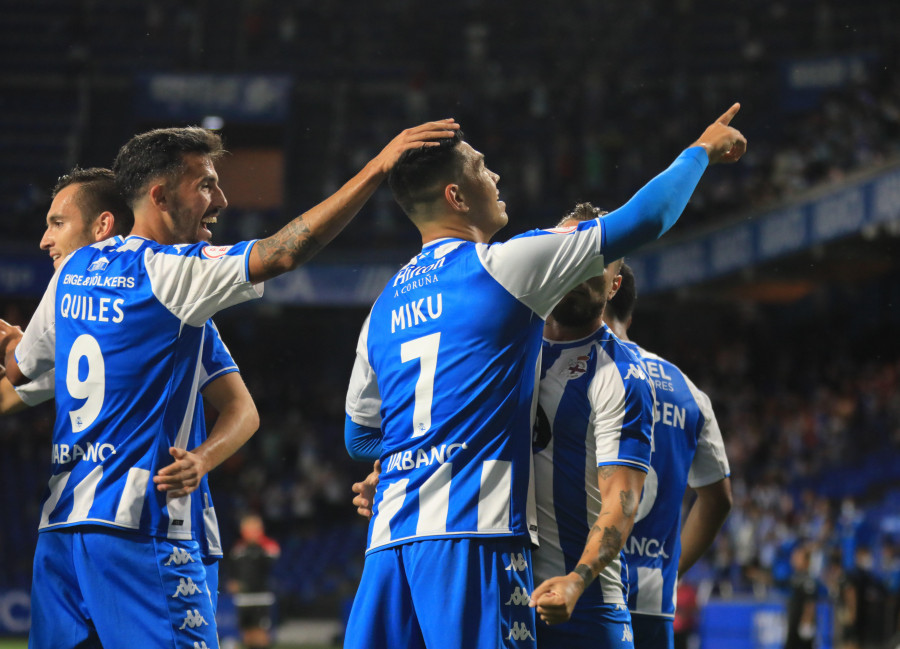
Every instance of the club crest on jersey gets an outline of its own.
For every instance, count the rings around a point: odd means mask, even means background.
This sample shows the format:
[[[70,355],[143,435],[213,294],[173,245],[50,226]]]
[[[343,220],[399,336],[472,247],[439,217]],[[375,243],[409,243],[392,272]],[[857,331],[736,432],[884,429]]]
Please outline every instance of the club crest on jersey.
[[[566,370],[566,376],[570,379],[576,379],[582,376],[587,370],[587,365],[589,358],[588,356],[580,356],[571,360],[570,360]]]
[[[572,225],[561,227],[557,227],[545,230],[546,232],[560,234],[568,234],[573,232],[577,229],[578,225],[577,223]]]
[[[205,246],[200,251],[202,256],[208,259],[217,259],[226,255],[231,248],[231,246]]]
[[[91,263],[87,268],[87,272],[104,271],[107,267],[110,261],[105,257],[101,257],[101,258]]]

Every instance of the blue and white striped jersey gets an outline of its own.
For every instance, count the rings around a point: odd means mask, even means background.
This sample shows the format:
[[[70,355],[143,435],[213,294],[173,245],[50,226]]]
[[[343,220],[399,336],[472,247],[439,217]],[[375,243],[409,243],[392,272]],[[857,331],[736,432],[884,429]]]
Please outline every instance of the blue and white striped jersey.
[[[68,257],[55,274],[15,353],[23,375],[34,378],[56,367],[55,391],[57,416],[54,432],[49,493],[43,504],[40,530],[87,524],[107,525],[175,539],[198,538],[193,511],[195,495],[173,498],[156,490],[151,477],[171,460],[168,447],[192,448],[200,384],[205,375],[201,354],[207,337],[206,321],[219,310],[261,295],[262,287],[250,284],[246,265],[253,242],[243,242],[231,247],[214,247],[203,244],[167,246],[135,236],[111,239],[78,250]]]
[[[625,342],[627,346],[639,356],[655,388],[654,447],[650,471],[645,483],[633,530],[624,548],[629,567],[629,609],[635,613],[673,617],[676,606],[677,571],[680,553],[681,506],[686,486],[701,487],[724,479],[730,472],[722,438],[709,398],[701,391],[673,364],[631,342]]]
[[[539,549],[533,554],[535,583],[571,572],[578,563],[590,531],[600,513],[601,500],[598,482],[598,466],[623,465],[647,472],[650,466],[653,413],[653,395],[651,385],[638,359],[604,324],[592,336],[576,341],[558,342],[543,340],[538,412],[533,441],[539,537]],[[621,557],[609,564],[579,599],[579,605],[625,604],[628,568]]]
[[[208,476],[204,475],[198,488],[192,495],[192,530],[204,530],[203,534],[197,534],[201,547],[201,554],[205,556],[221,557],[223,553],[220,533],[208,481]],[[238,368],[221,338],[213,322],[209,320],[205,325],[206,330],[201,363],[199,389],[201,393],[209,383],[219,377],[232,372],[237,372]],[[27,405],[34,406],[54,398],[55,389],[55,368],[46,372],[37,379],[15,389],[19,395]],[[206,440],[206,430],[202,399],[198,399],[193,424],[193,431],[187,448],[194,449]]]
[[[374,305],[361,333],[346,403],[347,414],[355,424],[383,430],[382,467],[369,530],[368,551],[424,538],[522,536],[535,534],[530,443],[543,319],[569,290],[582,281],[603,271],[602,225],[596,220],[558,231],[532,231],[501,244],[486,245],[455,239],[432,241],[394,276]]]

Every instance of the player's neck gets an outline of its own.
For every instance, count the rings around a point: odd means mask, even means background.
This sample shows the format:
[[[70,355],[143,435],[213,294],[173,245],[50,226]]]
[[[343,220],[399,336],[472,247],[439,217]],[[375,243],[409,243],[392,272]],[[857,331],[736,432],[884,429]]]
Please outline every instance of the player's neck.
[[[442,238],[455,238],[478,243],[488,243],[494,232],[487,233],[472,223],[455,217],[448,218],[438,218],[417,222],[417,226],[422,236],[423,245]]]
[[[599,329],[603,323],[601,319],[597,318],[581,325],[563,325],[551,315],[546,319],[543,334],[544,339],[560,342],[565,342],[583,339],[591,335]]]
[[[627,327],[621,322],[613,318],[604,320],[605,323],[620,340],[631,342],[627,335]]]

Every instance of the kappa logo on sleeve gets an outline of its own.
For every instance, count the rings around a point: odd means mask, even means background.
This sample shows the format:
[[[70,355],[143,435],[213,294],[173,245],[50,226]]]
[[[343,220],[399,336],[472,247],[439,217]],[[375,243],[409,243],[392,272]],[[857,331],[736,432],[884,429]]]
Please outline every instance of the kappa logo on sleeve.
[[[205,246],[200,251],[202,256],[209,259],[217,259],[225,256],[232,246]]]

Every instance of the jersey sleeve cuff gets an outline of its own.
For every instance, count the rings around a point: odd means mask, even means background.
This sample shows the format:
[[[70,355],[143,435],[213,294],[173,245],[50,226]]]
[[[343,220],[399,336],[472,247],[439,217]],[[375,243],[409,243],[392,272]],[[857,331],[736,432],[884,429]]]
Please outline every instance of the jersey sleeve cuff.
[[[649,465],[645,463],[636,461],[617,458],[618,459],[606,460],[598,460],[597,467],[610,466],[624,466],[639,470],[645,473],[649,473]]]

